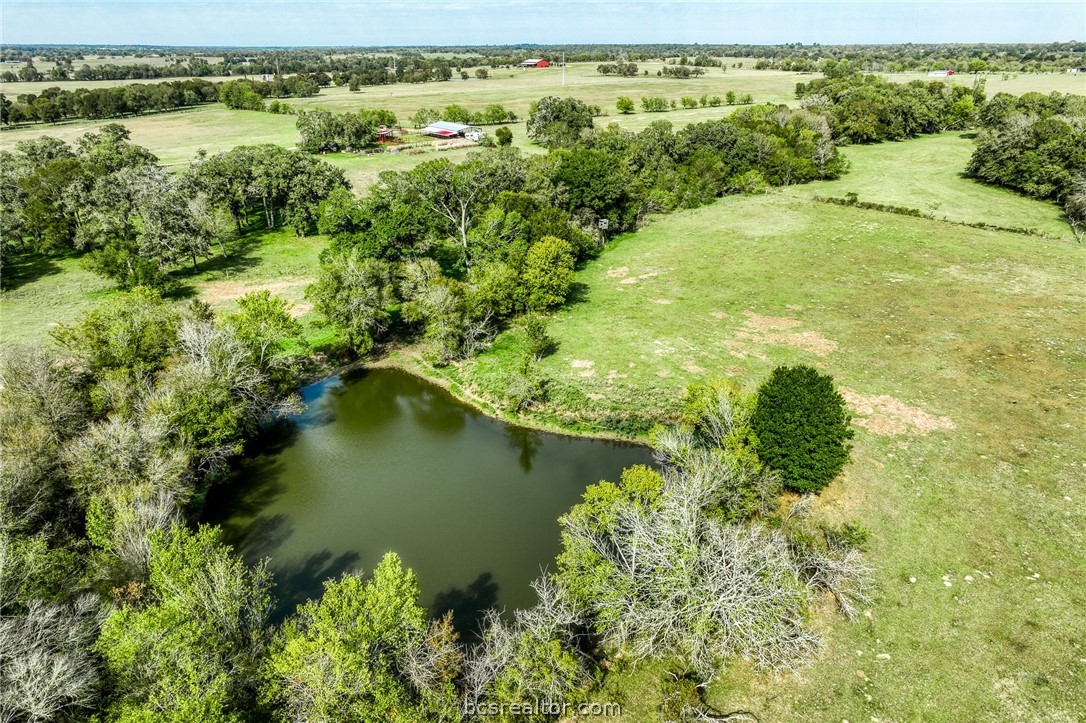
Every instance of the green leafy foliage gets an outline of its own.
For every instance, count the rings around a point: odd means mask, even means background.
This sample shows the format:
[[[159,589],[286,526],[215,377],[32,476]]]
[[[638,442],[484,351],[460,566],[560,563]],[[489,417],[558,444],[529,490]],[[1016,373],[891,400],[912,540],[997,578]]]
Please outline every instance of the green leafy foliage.
[[[97,644],[114,684],[115,697],[110,717],[117,720],[147,720],[169,716],[184,720],[240,720],[240,713],[252,705],[260,658],[267,641],[267,618],[270,608],[270,579],[262,566],[248,570],[222,541],[218,529],[204,526],[193,532],[179,526],[152,536],[148,585],[138,586],[107,615]]]
[[[387,262],[367,257],[357,249],[333,254],[323,259],[317,281],[307,288],[307,297],[313,300],[316,309],[338,328],[357,353],[364,354],[372,349],[376,339],[385,331],[390,319],[389,308],[396,299],[391,265]]]
[[[535,310],[544,310],[564,303],[573,279],[575,258],[572,247],[565,240],[553,237],[545,237],[528,249],[521,277],[528,296],[528,306]]]
[[[114,297],[108,305],[102,305],[90,312],[77,322],[57,327],[52,333],[53,337],[72,354],[83,360],[93,373],[120,372],[126,375],[145,375],[160,371],[176,340],[182,316],[154,290],[139,287],[131,291]]]
[[[397,555],[388,552],[368,581],[357,574],[345,574],[338,580],[327,581],[321,598],[302,605],[277,636],[263,671],[262,700],[278,705],[283,720],[385,721],[391,719],[421,719],[426,716],[416,696],[400,676],[401,663],[408,650],[425,636],[427,629],[427,612],[418,605],[418,583],[413,571],[403,568]]]
[[[527,136],[545,147],[568,147],[574,145],[580,138],[583,131],[593,127],[593,111],[582,101],[572,98],[561,98],[553,96],[547,96],[531,104],[527,125]]]
[[[797,491],[816,492],[824,488],[841,470],[848,461],[850,448],[847,441],[852,438],[851,419],[844,400],[834,386],[832,377],[821,374],[811,366],[777,367],[767,380],[759,386],[756,405],[751,420],[751,426],[756,437],[758,455],[765,464],[781,473],[786,485]]]

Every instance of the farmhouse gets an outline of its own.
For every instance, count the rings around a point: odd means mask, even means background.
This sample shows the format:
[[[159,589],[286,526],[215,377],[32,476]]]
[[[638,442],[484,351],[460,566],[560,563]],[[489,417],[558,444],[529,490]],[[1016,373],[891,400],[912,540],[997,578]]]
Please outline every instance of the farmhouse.
[[[519,63],[519,67],[528,68],[546,68],[550,65],[548,61],[543,59],[528,59]]]
[[[937,71],[933,71],[928,73],[928,77],[945,77],[954,75],[956,71],[950,70],[941,70]]]
[[[1071,74],[1086,74],[1086,68],[1072,68],[1067,70],[1064,72]]]
[[[482,133],[479,127],[443,121],[437,121],[421,129],[420,133],[426,135],[441,138],[451,138],[464,137],[473,140],[478,140]]]

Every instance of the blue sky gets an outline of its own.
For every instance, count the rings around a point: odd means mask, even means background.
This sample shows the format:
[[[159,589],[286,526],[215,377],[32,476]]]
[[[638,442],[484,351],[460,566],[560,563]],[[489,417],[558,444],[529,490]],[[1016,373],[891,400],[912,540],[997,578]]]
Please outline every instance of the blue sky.
[[[208,2],[197,0],[134,0],[106,2],[83,0],[4,0],[0,6],[0,41],[7,43],[117,43],[175,45],[379,45],[668,42],[743,43],[1045,42],[1086,39],[1086,2],[1075,0],[1044,2],[990,2],[953,0],[946,2],[743,2],[726,0],[663,2],[566,1],[396,0],[378,1],[305,0]]]

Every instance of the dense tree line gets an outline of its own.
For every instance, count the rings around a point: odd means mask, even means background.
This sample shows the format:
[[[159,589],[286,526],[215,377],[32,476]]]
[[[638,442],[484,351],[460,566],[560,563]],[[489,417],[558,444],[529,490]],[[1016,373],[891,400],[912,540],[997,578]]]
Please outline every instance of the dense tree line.
[[[894,83],[873,75],[862,75],[846,63],[840,63],[829,70],[824,78],[797,84],[796,95],[806,110],[823,115],[827,118],[836,141],[843,143],[865,143],[912,138],[918,135],[972,127],[976,121],[976,113],[985,101],[984,83],[976,82],[972,88],[940,81],[915,81],[905,84]]]
[[[201,155],[185,173],[171,173],[159,166],[154,155],[129,140],[129,132],[120,124],[109,124],[80,138],[74,147],[51,137],[19,141],[12,151],[0,152],[0,241],[6,265],[26,254],[81,253],[87,267],[115,281],[122,289],[137,286],[167,287],[170,270],[187,261],[197,268],[199,258],[215,253],[226,254],[223,242],[230,234],[230,225],[240,234],[258,213],[268,229],[290,224],[300,236],[315,228],[318,206],[333,189],[347,187],[342,171],[302,153],[271,145],[240,147],[212,156]]]
[[[138,115],[145,113],[180,109],[218,100],[218,86],[208,81],[196,79],[155,84],[135,84],[113,88],[63,90],[57,87],[44,88],[40,94],[21,94],[13,101],[0,93],[0,124],[11,126],[34,121],[53,123],[72,118],[101,119]]]
[[[793,43],[770,45],[742,44],[631,44],[611,45],[583,44],[514,46],[353,47],[270,49],[204,48],[130,46],[52,46],[12,45],[0,49],[0,61],[32,62],[36,58],[61,62],[67,71],[62,80],[83,72],[81,79],[135,79],[318,72],[366,75],[374,70],[407,67],[400,79],[443,66],[457,68],[513,66],[528,58],[544,58],[553,61],[606,63],[688,58],[690,64],[701,67],[718,66],[721,56],[760,60],[758,67],[810,72],[819,71],[824,60],[847,60],[867,72],[923,71],[945,69],[967,72],[976,68],[976,61],[984,62],[983,69],[998,72],[1056,71],[1086,65],[1086,42],[1045,43],[832,45]],[[166,56],[167,63],[85,65],[76,70],[74,64],[92,55],[121,55],[139,58],[155,55]]]
[[[980,130],[976,147],[967,167],[967,173],[982,181],[1010,188],[1033,197],[1053,200],[1060,204],[1080,241],[1086,234],[1086,97],[1076,95],[1028,93],[1020,97],[1000,93],[993,97],[979,113]]]
[[[846,61],[863,72],[923,72],[939,70],[950,70],[962,73],[993,72],[1056,72],[1082,66],[1086,60],[1086,42],[1039,44],[919,44],[826,46],[817,44],[767,47],[765,52],[746,56],[758,58],[753,66],[757,69],[775,69],[802,72],[824,72],[828,64]]]

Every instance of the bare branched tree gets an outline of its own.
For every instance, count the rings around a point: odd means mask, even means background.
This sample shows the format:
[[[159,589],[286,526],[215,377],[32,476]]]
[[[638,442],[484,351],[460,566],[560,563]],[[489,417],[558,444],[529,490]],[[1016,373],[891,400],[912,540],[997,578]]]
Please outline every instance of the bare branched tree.
[[[92,703],[98,680],[98,670],[93,652],[93,644],[98,631],[97,618],[98,603],[93,596],[82,596],[67,605],[32,601],[26,613],[9,617],[0,617],[0,722],[29,721],[50,721],[72,710],[88,706]]]

